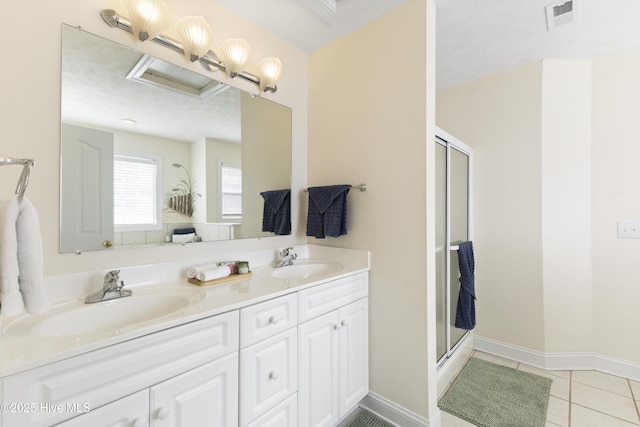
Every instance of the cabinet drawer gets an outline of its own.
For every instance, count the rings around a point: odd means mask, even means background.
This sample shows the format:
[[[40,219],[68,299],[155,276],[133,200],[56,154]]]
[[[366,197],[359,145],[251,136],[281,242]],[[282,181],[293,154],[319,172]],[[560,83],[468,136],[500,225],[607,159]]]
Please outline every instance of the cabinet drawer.
[[[343,306],[364,297],[368,295],[368,273],[362,273],[357,275],[337,280],[333,282],[306,289],[298,292],[298,299],[299,307],[298,312],[299,322],[303,322]]]
[[[102,427],[139,426],[148,425],[149,391],[146,389],[96,409],[92,408],[89,412],[57,425],[54,427],[84,427],[88,426],[97,427]]]
[[[138,338],[57,362],[8,377],[2,382],[4,402],[35,402],[39,405],[44,404],[81,407],[85,405],[95,408],[231,353],[238,350],[239,321],[237,310]],[[55,411],[41,411],[34,413],[2,413],[3,426],[29,425],[31,427],[48,426],[76,415]]]
[[[248,425],[247,427],[297,427],[297,394],[295,394]]]
[[[241,424],[245,425],[293,394],[297,391],[297,331],[295,327],[288,331],[249,347],[241,350],[240,355],[241,372],[240,376],[241,398]]]
[[[295,293],[287,295],[241,309],[241,336],[240,340],[241,348],[243,348],[275,335],[297,325],[297,299]]]

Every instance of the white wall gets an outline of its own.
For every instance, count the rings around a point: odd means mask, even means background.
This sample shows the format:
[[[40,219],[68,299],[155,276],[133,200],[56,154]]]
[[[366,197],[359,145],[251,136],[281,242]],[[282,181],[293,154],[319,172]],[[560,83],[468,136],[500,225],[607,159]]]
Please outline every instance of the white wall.
[[[638,193],[640,173],[635,160],[640,157],[640,123],[636,117],[640,107],[640,49],[591,61],[545,61],[438,92],[437,97],[437,124],[475,148],[475,224],[479,335],[546,353],[593,353],[633,363],[640,363],[640,343],[636,338],[640,315],[637,305],[640,297],[636,267],[640,254],[640,240],[617,239],[616,220],[640,220],[640,199]],[[523,110],[517,100],[528,94],[530,108]]]
[[[620,54],[595,60],[592,67],[593,85],[592,169],[592,211],[594,331],[594,348],[599,353],[640,363],[640,342],[637,329],[640,324],[640,310],[637,305],[640,300],[640,279],[638,275],[638,266],[640,258],[640,240],[616,239],[616,220],[640,220],[640,169],[637,161],[640,157],[640,121],[638,115],[640,111],[640,48]]]
[[[541,351],[544,347],[544,315],[542,283],[542,226],[541,203],[542,198],[541,165],[542,64],[538,63],[484,79],[438,91],[436,103],[436,122],[438,126],[474,148],[473,200],[474,250],[476,260],[477,326],[475,330],[478,335]]]
[[[435,404],[430,408],[428,385],[428,367],[430,359],[435,365],[435,350],[427,347],[428,315],[436,317],[427,300],[426,180],[427,141],[433,133],[432,123],[426,118],[435,111],[427,111],[427,98],[433,98],[435,84],[431,77],[427,88],[425,77],[433,64],[427,64],[427,43],[436,33],[433,25],[427,26],[427,3],[431,14],[433,2],[414,0],[406,3],[384,16],[310,55],[309,72],[309,185],[356,184],[363,182],[369,186],[365,193],[352,189],[348,196],[348,235],[326,241],[313,239],[309,242],[344,247],[372,250],[372,270],[370,276],[370,383],[372,391],[426,418],[435,410]]]
[[[44,247],[45,274],[95,270],[180,259],[200,258],[209,254],[228,253],[284,246],[305,241],[303,235],[241,241],[206,243],[176,247],[172,246],[144,249],[124,249],[84,253],[80,256],[73,254],[58,254],[59,224],[60,46],[62,23],[81,27],[85,30],[162,58],[198,72],[203,72],[199,64],[190,64],[178,54],[155,44],[135,42],[130,35],[120,30],[111,28],[102,22],[98,12],[103,8],[120,8],[119,2],[112,0],[89,2],[81,0],[62,0],[35,4],[31,1],[6,3],[4,12],[7,17],[28,17],[31,31],[24,31],[24,23],[19,19],[7,19],[0,31],[5,40],[13,40],[20,33],[20,43],[7,43],[3,52],[3,65],[0,69],[0,80],[3,84],[3,100],[0,106],[0,156],[35,158],[37,163],[27,193],[39,213]],[[250,22],[238,16],[215,1],[207,0],[166,0],[174,19],[187,15],[203,15],[213,26],[216,45],[231,37],[245,37],[252,46],[253,61],[249,71],[256,72],[255,65],[260,58],[267,56],[279,56],[285,66],[277,94],[267,94],[263,96],[293,108],[293,182],[299,188],[306,186],[307,84],[307,55]],[[19,167],[0,167],[0,194],[12,195],[20,172]],[[230,84],[255,92],[257,88],[251,84],[235,79]],[[304,221],[294,212],[294,226],[299,231]],[[227,79],[218,72],[214,78]]]

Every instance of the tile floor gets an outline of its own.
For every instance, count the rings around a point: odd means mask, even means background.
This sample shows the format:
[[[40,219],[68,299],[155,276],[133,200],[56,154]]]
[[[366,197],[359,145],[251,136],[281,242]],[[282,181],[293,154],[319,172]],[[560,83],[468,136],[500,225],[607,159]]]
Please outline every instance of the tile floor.
[[[547,377],[553,380],[547,416],[546,427],[635,427],[640,426],[640,382],[629,380],[624,378],[593,371],[545,371],[514,361],[497,357],[476,351],[472,356],[485,360]],[[450,414],[442,412],[442,427],[469,427],[473,425]]]

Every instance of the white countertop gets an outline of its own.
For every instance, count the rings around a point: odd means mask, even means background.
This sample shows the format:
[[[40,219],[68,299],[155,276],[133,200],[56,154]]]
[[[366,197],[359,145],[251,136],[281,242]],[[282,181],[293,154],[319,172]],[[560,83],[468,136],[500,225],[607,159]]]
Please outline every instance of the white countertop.
[[[306,279],[277,279],[270,276],[274,268],[265,262],[265,253],[235,254],[231,259],[248,259],[251,263],[252,277],[245,278],[240,275],[236,280],[209,286],[200,286],[187,283],[186,269],[201,262],[197,260],[190,264],[186,263],[152,266],[144,266],[122,269],[121,278],[133,277],[147,274],[144,279],[152,279],[125,286],[134,292],[151,289],[197,289],[205,294],[199,302],[158,318],[111,331],[99,331],[79,336],[45,337],[30,333],[26,326],[24,333],[16,334],[16,328],[9,328],[19,322],[27,325],[45,318],[52,312],[63,310],[66,305],[78,305],[88,293],[86,282],[71,287],[65,280],[86,280],[88,275],[72,275],[68,278],[58,277],[51,281],[51,287],[57,286],[61,295],[70,296],[72,287],[81,290],[82,294],[56,301],[52,309],[47,313],[35,316],[25,314],[2,319],[2,334],[0,340],[0,378],[46,364],[180,325],[243,307],[333,280],[368,271],[370,267],[369,252],[309,245],[296,247],[296,252],[307,259],[338,263],[343,267],[339,271],[316,276]],[[150,271],[155,271],[156,277],[148,277]],[[306,261],[300,258],[293,264]],[[67,283],[64,290],[60,283]],[[166,274],[169,269],[172,274]]]

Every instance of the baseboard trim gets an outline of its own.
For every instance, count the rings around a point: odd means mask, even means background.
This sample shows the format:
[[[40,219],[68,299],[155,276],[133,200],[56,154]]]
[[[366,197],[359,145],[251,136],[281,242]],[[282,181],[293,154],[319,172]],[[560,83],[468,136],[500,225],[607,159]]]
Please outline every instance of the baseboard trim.
[[[519,346],[476,335],[474,335],[474,346],[476,350],[513,360],[546,370],[594,370],[634,380],[640,382],[640,364],[595,353],[585,352],[545,353]]]
[[[383,397],[372,392],[368,392],[370,393],[360,402],[359,406],[392,423],[398,426],[407,427],[440,427],[440,411],[433,415],[431,422],[428,420],[408,410]]]

